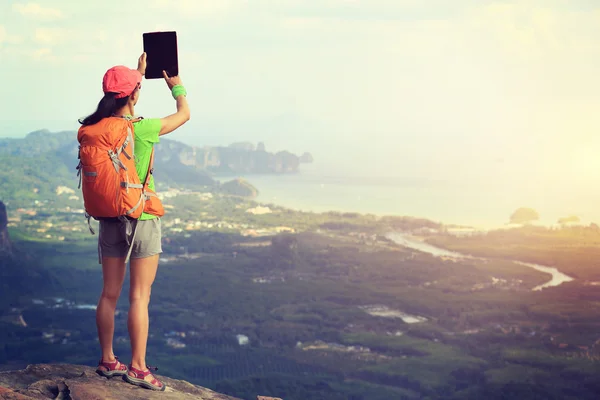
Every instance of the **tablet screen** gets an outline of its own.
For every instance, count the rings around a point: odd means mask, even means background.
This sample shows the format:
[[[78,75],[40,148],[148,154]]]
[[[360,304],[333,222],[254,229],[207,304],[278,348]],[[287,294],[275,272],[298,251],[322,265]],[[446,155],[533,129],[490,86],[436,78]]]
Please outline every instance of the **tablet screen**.
[[[147,55],[147,66],[145,75],[146,79],[152,79],[163,78],[162,70],[165,70],[169,76],[174,76],[179,74],[178,65],[177,36],[175,31],[169,31],[167,32],[155,32],[143,34],[143,41],[144,51]]]

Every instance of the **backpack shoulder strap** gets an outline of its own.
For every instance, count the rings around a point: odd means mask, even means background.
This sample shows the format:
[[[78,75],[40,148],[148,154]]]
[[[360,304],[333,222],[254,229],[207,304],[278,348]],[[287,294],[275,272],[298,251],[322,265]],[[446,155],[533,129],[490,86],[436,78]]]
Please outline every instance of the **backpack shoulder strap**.
[[[145,180],[143,185],[145,189],[149,183],[150,177],[153,173],[154,152],[154,147],[152,147],[152,149],[148,169]]]

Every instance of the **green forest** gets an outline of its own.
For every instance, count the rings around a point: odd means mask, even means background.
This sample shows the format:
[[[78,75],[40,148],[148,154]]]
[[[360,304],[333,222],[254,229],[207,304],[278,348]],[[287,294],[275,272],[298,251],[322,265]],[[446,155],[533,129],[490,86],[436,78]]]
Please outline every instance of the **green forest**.
[[[557,229],[526,227],[461,237],[452,236],[446,227],[430,221],[407,217],[379,217],[349,213],[301,213],[270,205],[272,213],[257,216],[244,211],[257,204],[241,198],[216,195],[208,201],[191,194],[168,199],[167,225],[178,219],[188,224],[199,216],[214,227],[166,232],[162,265],[153,288],[148,362],[160,366],[160,373],[245,399],[254,399],[257,393],[293,400],[330,399],[595,399],[600,390],[598,341],[600,295],[593,284],[600,232],[592,225]],[[31,224],[53,221],[49,233],[63,222],[71,226],[84,226],[81,216],[51,211],[60,203],[46,203],[36,216],[24,216],[10,231],[18,257],[2,257],[2,303],[0,307],[0,364],[21,365],[44,362],[95,365],[98,356],[93,308],[101,289],[101,277],[97,262],[95,238],[84,231],[67,234],[64,242],[45,238]],[[481,256],[488,259],[445,259],[405,248],[386,238],[386,232],[420,232],[425,228],[432,232],[424,240],[442,247]],[[548,280],[550,275],[516,264],[513,259],[555,266],[577,279],[559,286],[534,292],[530,289]],[[127,296],[121,296],[115,338],[116,354],[127,360],[129,351],[126,327]],[[246,227],[258,231],[285,225],[293,231],[285,233],[244,234]]]

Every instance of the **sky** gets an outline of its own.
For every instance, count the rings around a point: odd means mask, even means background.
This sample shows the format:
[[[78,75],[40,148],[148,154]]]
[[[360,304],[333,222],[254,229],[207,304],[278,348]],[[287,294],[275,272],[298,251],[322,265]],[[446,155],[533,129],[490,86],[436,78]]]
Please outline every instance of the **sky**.
[[[265,141],[268,150],[311,151],[321,166],[337,171],[428,179],[519,184],[543,190],[552,187],[578,187],[577,195],[600,195],[600,112],[600,2],[591,0],[176,0],[84,1],[62,0],[27,2],[0,1],[0,73],[3,79],[0,103],[0,135],[19,138],[36,129],[64,130],[78,128],[77,119],[92,112],[101,96],[101,79],[107,69],[120,63],[134,68],[142,47],[142,32],[177,30],[181,77],[187,89],[193,119],[170,137],[193,145],[226,145],[235,141]],[[136,113],[148,117],[163,117],[176,109],[163,80],[145,81]]]

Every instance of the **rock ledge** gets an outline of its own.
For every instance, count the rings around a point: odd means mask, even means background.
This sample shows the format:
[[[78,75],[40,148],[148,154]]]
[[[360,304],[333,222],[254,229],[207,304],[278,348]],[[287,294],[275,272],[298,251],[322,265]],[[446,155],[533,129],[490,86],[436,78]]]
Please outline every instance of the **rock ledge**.
[[[142,400],[151,399],[178,400],[242,400],[233,397],[217,393],[212,390],[193,385],[188,382],[159,376],[167,386],[166,392],[155,392],[128,384],[119,377],[108,379],[101,377],[95,373],[95,369],[87,366],[60,364],[37,364],[30,365],[24,370],[0,372],[0,399],[7,400],[44,400],[48,399],[61,400]],[[257,399],[272,399],[267,397],[258,396]]]

